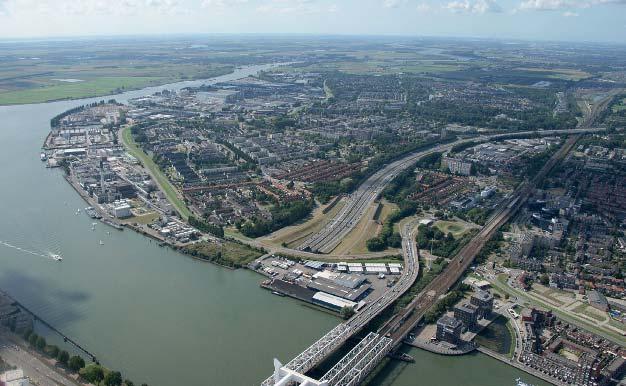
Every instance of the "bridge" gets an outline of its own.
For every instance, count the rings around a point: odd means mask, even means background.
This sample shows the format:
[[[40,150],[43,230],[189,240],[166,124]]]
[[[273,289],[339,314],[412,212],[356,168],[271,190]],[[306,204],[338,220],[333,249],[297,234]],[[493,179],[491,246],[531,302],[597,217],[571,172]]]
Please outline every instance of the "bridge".
[[[275,361],[275,373],[263,382],[263,386],[281,385],[288,384],[282,382],[295,381],[310,385],[354,385],[386,355],[390,352],[393,346],[393,341],[386,337],[371,333],[336,364],[319,382],[308,378],[305,374],[323,361],[329,355],[334,352],[350,338],[357,333],[381,312],[397,300],[416,281],[419,271],[419,257],[415,237],[416,222],[412,222],[405,225],[402,230],[403,240],[402,246],[405,265],[404,271],[399,279],[389,292],[367,305],[350,319],[334,328],[285,365],[276,367],[278,361]],[[354,361],[354,358],[370,358],[371,362]],[[343,374],[340,380],[336,374]],[[347,366],[351,364],[352,368]]]
[[[580,137],[576,135],[569,138],[561,148],[548,161],[531,181],[522,183],[510,197],[501,203],[497,211],[488,221],[478,234],[463,247],[443,272],[427,285],[421,293],[404,309],[387,322],[381,329],[382,333],[392,338],[396,347],[400,345],[407,335],[413,330],[424,315],[441,297],[447,293],[469,267],[476,256],[497,230],[509,220],[525,202],[535,187],[571,150]]]
[[[404,294],[415,281],[419,270],[419,257],[414,235],[415,224],[406,224],[402,230],[402,244],[405,269],[401,277],[391,290],[359,311],[353,318],[337,326],[284,366],[275,360],[275,373],[263,382],[263,386],[288,385],[294,382],[309,386],[355,385],[389,353],[396,350],[425,314],[459,279],[472,263],[485,244],[501,226],[507,222],[525,202],[534,188],[572,148],[580,136],[576,135],[569,138],[559,151],[555,153],[532,180],[521,184],[509,198],[502,201],[495,212],[478,234],[463,247],[443,272],[432,281],[415,297],[411,303],[382,326],[377,333],[370,333],[361,341],[318,381],[304,375],[319,364],[371,321],[375,317]],[[342,211],[328,227],[337,231],[344,235],[356,225],[355,219],[360,218],[362,214],[355,214],[353,210],[363,210],[368,207],[362,202],[370,202],[371,196],[368,191],[380,192],[383,186],[392,179],[375,176],[374,180],[356,200],[351,202],[347,207],[357,202],[352,210]],[[429,151],[415,154],[394,163],[392,168],[383,168],[395,176],[403,168],[407,167],[424,155],[455,145],[458,141],[449,145],[439,146]],[[605,130],[604,129],[581,129],[518,133],[523,134],[557,135],[562,134],[580,134]],[[472,139],[477,140],[497,139],[503,135],[491,135]],[[378,178],[386,183],[379,186]]]

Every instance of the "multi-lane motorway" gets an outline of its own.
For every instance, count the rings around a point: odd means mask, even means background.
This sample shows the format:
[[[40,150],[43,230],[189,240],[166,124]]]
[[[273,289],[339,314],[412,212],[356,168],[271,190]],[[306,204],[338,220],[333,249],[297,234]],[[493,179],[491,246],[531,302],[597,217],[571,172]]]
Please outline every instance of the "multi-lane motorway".
[[[375,173],[359,186],[357,190],[348,196],[346,204],[336,216],[328,225],[305,241],[299,248],[301,250],[308,250],[320,253],[330,253],[341,241],[357,224],[369,207],[374,202],[385,186],[401,172],[426,155],[451,149],[455,145],[463,142],[465,140],[461,140],[445,145],[439,145],[424,151],[417,152],[389,164]]]
[[[343,344],[352,336],[364,327],[381,312],[397,300],[399,296],[406,292],[416,279],[419,271],[419,262],[418,251],[415,239],[416,224],[412,222],[407,224],[402,228],[403,244],[403,249],[405,268],[401,276],[391,290],[384,295],[365,306],[352,318],[334,328],[285,365],[289,369],[303,374],[315,367],[325,358]],[[274,380],[271,376],[263,382],[262,386],[269,386],[274,384]]]
[[[522,183],[508,199],[501,203],[496,212],[476,236],[467,244],[461,250],[444,271],[438,276],[402,311],[389,320],[379,332],[393,339],[396,345],[400,344],[403,340],[415,327],[426,312],[439,300],[441,296],[446,294],[468,268],[485,244],[502,225],[507,222],[525,201],[531,193],[536,184],[540,182],[554,166],[564,158],[578,140],[579,136],[571,136],[557,153],[556,152],[531,181]]]
[[[379,330],[379,334],[390,337],[397,348],[413,329],[429,308],[452,287],[471,264],[476,256],[498,228],[508,221],[525,201],[536,184],[542,180],[546,175],[573,147],[579,136],[573,136],[567,140],[565,144],[546,164],[532,180],[521,184],[516,191],[500,204],[495,213],[481,230],[459,253],[451,262],[443,273],[438,276],[404,309],[393,317]],[[284,366],[303,374],[315,367],[325,358],[406,292],[415,281],[419,270],[419,260],[418,251],[415,241],[415,223],[409,223],[402,228],[403,250],[405,269],[401,277],[391,290],[362,309],[351,319],[337,326],[291,361]],[[597,131],[597,129],[576,129],[578,130],[542,132],[546,135],[552,135],[566,133],[581,133]],[[426,152],[402,159],[409,165]],[[268,378],[262,385],[273,385],[273,378]],[[432,149],[428,152],[441,151],[442,146],[437,146],[438,150]],[[444,146],[455,146],[456,143]]]
[[[438,145],[429,149],[413,153],[387,165],[363,182],[356,191],[349,196],[345,205],[339,213],[324,228],[307,239],[298,249],[302,251],[309,251],[317,253],[330,253],[341,241],[345,236],[353,230],[366,212],[368,208],[377,198],[387,184],[401,172],[411,166],[417,161],[427,155],[437,152],[445,152],[457,145],[468,142],[483,142],[512,135],[508,133],[506,134],[484,135],[455,141],[451,143]],[[517,135],[534,135],[538,134],[542,136],[596,131],[600,129],[576,129],[570,130],[534,131],[513,133]]]

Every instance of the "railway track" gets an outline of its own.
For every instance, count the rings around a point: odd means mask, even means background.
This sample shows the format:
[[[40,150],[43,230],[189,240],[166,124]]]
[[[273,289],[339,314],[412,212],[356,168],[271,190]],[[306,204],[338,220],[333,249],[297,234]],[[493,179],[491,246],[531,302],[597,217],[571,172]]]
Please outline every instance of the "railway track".
[[[402,171],[409,167],[423,157],[436,152],[444,152],[457,145],[468,142],[482,142],[497,139],[511,134],[503,134],[485,135],[459,140],[448,144],[436,146],[430,149],[417,152],[391,163],[371,176],[353,193],[348,198],[348,202],[330,223],[320,231],[310,237],[297,248],[301,251],[310,251],[314,253],[330,253],[349,232],[353,230],[366,212],[368,207],[375,201],[386,185]],[[604,129],[592,129],[588,127],[594,120],[587,120],[583,127],[571,130],[532,131],[516,133],[518,135],[532,135],[536,134],[545,135],[572,134],[597,131]],[[597,111],[594,116],[598,115]]]
[[[415,327],[429,309],[434,306],[441,296],[447,293],[469,267],[487,242],[501,226],[505,224],[511,217],[524,203],[534,188],[573,147],[580,136],[576,135],[569,138],[559,151],[553,155],[533,179],[520,185],[507,201],[502,203],[497,211],[475,237],[463,247],[443,272],[424,288],[405,309],[393,317],[380,329],[378,332],[393,339],[396,348]]]

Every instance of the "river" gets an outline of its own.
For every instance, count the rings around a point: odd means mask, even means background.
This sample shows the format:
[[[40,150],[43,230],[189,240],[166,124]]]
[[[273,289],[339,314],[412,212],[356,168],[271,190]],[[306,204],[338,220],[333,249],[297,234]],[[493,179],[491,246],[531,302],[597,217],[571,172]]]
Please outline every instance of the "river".
[[[146,382],[153,386],[255,385],[271,373],[273,356],[287,361],[339,322],[337,318],[286,298],[277,297],[259,288],[260,276],[248,270],[234,271],[189,258],[128,230],[120,232],[100,223],[91,231],[92,220],[82,213],[75,213],[86,205],[63,178],[60,170],[46,169],[39,159],[39,150],[48,131],[50,118],[72,107],[106,98],[93,98],[31,105],[0,106],[0,216],[0,259],[0,287],[63,332],[97,355],[102,364],[122,371],[125,376],[139,383]],[[485,371],[475,371],[475,385],[514,385],[521,372],[481,355],[462,361],[413,351],[419,362],[405,367],[390,366],[389,376],[381,376],[377,384],[412,385],[417,380],[437,379],[437,385],[457,385],[469,366],[486,367]],[[113,97],[120,101],[164,90],[241,78],[269,66],[251,66],[208,81],[191,81],[127,92]],[[498,369],[500,383],[491,382],[491,369]],[[64,260],[60,263],[49,258],[50,253],[62,253]],[[442,371],[446,373],[440,382],[436,375]]]

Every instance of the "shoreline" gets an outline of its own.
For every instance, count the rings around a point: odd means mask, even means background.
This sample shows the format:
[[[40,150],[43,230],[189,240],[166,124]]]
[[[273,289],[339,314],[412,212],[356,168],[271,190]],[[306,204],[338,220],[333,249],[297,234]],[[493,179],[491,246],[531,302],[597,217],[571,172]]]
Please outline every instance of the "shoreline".
[[[98,93],[87,95],[72,97],[56,98],[44,101],[25,103],[0,103],[0,108],[5,107],[17,106],[36,105],[58,102],[97,98],[117,95],[132,91],[136,91],[152,87],[159,87],[171,84],[190,81],[196,81],[206,79],[210,79],[234,73],[238,68],[234,65],[233,68],[228,72],[221,73],[214,75],[209,78],[203,77],[192,77],[188,79],[181,79],[173,82],[170,80],[163,83],[159,82],[152,84],[148,84],[140,86],[125,88],[122,90],[110,90],[113,92],[102,94]]]
[[[479,345],[475,350],[490,357],[524,372],[530,375],[540,379],[551,384],[559,386],[567,386],[567,384],[558,381],[541,372],[535,370],[519,362],[513,358],[506,360],[504,356],[486,348]]]
[[[181,254],[192,259],[201,261],[234,271],[239,268],[229,266],[195,256],[184,251],[183,246],[176,245],[166,239],[149,232],[147,232],[143,229],[134,225],[135,224],[121,222],[113,218],[102,216],[98,221],[114,228],[117,230],[121,231],[125,228],[127,228],[154,241],[160,242],[160,246],[164,247],[168,247]],[[63,177],[68,183],[79,195],[87,204],[95,208],[94,204],[89,196],[72,181],[69,175],[64,174]],[[257,271],[250,269],[245,265],[242,269],[248,269],[251,271],[258,273]],[[122,227],[118,229],[116,226]],[[113,224],[109,224],[110,221]]]

